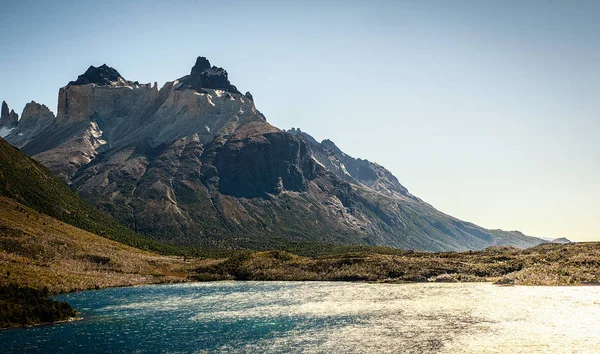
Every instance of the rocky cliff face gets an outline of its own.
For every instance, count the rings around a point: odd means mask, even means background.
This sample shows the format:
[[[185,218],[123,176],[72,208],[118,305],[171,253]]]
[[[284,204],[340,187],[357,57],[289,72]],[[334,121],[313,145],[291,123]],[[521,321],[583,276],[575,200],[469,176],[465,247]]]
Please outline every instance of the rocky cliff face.
[[[9,110],[8,104],[3,100],[0,113],[0,137],[4,137],[8,135],[16,126],[18,122],[18,114],[15,113],[14,110]]]
[[[488,230],[443,214],[409,193],[388,170],[377,164],[346,155],[331,141],[317,142],[309,135],[298,130],[286,132],[271,126],[256,108],[251,93],[242,94],[229,81],[226,71],[211,65],[206,58],[199,57],[189,75],[165,84],[162,88],[126,80],[115,70],[107,66],[91,67],[75,81],[60,89],[57,118],[34,137],[22,144],[22,149],[40,161],[66,182],[81,196],[132,229],[158,239],[182,245],[237,248],[275,248],[290,242],[321,242],[381,245],[432,251],[478,249],[493,245],[531,246],[542,241],[516,233]]]
[[[309,149],[312,157],[339,177],[353,184],[361,184],[374,190],[385,194],[403,199],[408,199],[419,200],[416,197],[409,193],[407,189],[401,185],[397,178],[389,171],[382,166],[372,162],[358,158],[354,158],[346,154],[337,147],[334,142],[328,139],[324,140],[320,143],[316,141],[313,137],[299,129],[292,128],[286,132],[298,137],[305,142]]]
[[[33,101],[26,105],[22,113],[21,118],[15,128],[5,139],[9,140],[14,146],[21,147],[24,145],[30,140],[35,137],[56,120],[54,115],[47,106],[39,104]]]

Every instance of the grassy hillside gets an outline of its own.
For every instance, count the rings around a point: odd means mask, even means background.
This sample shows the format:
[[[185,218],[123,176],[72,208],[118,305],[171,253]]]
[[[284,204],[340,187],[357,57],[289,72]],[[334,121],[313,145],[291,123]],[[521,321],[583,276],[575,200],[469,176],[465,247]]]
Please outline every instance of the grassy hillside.
[[[0,195],[14,200],[37,211],[82,229],[138,248],[158,251],[162,253],[175,253],[179,250],[141,236],[119,224],[110,217],[102,213],[81,199],[48,170],[43,166],[0,138]]]
[[[93,234],[59,221],[7,198],[0,196],[0,282],[0,286],[16,285],[40,290],[46,288],[53,294],[81,290],[115,286],[124,286],[154,283],[186,281],[194,268],[205,262],[214,262],[197,260],[191,261],[176,256],[163,256],[131,247]]]
[[[164,256],[130,247],[84,231],[33,210],[5,197],[0,198],[0,287],[11,284],[38,289],[48,288],[51,294],[102,287],[194,280],[339,280],[396,282],[449,281],[498,281],[502,283],[529,285],[573,285],[600,282],[600,243],[546,244],[523,250],[507,247],[493,247],[480,252],[442,253],[413,252],[386,248],[341,247],[313,244],[293,249],[309,256],[301,256],[283,251],[269,251],[261,252],[243,251],[223,253],[220,259],[207,259]]]

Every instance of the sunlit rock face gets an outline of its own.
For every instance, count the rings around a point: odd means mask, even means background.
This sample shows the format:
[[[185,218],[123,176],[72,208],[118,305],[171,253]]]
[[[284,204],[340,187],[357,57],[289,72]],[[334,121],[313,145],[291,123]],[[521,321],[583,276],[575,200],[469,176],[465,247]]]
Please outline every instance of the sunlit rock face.
[[[199,56],[189,75],[165,84],[162,88],[125,79],[118,71],[106,65],[91,68],[60,90],[56,119],[41,107],[33,105],[26,109],[28,125],[48,124],[20,141],[13,133],[10,140],[62,178],[78,194],[128,227],[154,238],[180,245],[234,248],[275,248],[299,242],[383,245],[429,251],[479,249],[494,245],[532,246],[542,241],[519,233],[490,230],[445,215],[413,195],[383,166],[346,155],[332,141],[319,142],[299,130],[283,131],[269,124],[257,109],[250,93],[243,94],[230,82],[226,70],[211,65],[206,58]]]

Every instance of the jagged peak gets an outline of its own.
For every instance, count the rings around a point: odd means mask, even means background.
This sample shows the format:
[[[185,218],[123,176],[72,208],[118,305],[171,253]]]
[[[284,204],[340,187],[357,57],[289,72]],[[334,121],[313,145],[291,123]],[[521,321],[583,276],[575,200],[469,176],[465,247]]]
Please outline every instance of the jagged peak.
[[[69,85],[80,85],[95,84],[101,86],[109,86],[117,84],[129,84],[129,82],[123,78],[119,72],[115,69],[105,64],[98,67],[91,66],[87,69],[85,73],[81,75],[79,75],[77,80],[69,82],[68,86]]]
[[[231,84],[228,78],[228,74],[226,70],[220,67],[215,66],[211,66],[210,61],[205,57],[199,56],[196,60],[195,64],[192,68],[190,74],[179,79],[177,87],[178,90],[191,89],[200,92],[203,88],[210,89],[218,89],[238,94],[242,94],[235,86]],[[250,99],[252,99],[250,94]]]
[[[0,126],[10,128],[15,127],[17,124],[19,115],[12,109],[9,110],[9,107],[5,100],[4,102],[3,100],[0,115]]]
[[[329,139],[324,139],[321,143],[322,146],[336,154],[341,156],[345,155],[337,146],[334,142]]]
[[[199,56],[196,61],[195,65],[192,67],[190,75],[200,74],[205,71],[211,68],[211,65],[209,60],[205,57]]]
[[[22,116],[23,119],[25,115],[25,112],[32,110],[40,110],[47,111],[51,113],[53,113],[52,112],[49,107],[44,104],[38,103],[36,101],[32,100],[32,101],[26,104],[23,111]]]
[[[6,101],[3,101],[2,103],[1,112],[1,116],[5,116],[9,114],[9,109],[8,105]]]
[[[292,128],[286,131],[286,132],[291,134],[294,135],[299,135],[305,139],[310,144],[318,146],[320,144],[319,143],[314,137],[307,133],[302,131],[301,128],[297,128],[293,127]]]

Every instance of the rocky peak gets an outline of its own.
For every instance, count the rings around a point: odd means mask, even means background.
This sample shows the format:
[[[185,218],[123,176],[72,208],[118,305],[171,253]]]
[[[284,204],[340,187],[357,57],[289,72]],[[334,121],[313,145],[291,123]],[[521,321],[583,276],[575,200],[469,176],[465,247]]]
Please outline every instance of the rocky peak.
[[[321,142],[321,143],[323,147],[335,154],[341,156],[345,155],[336,145],[334,142],[328,139],[326,139]]]
[[[5,100],[4,102],[3,100],[2,104],[1,113],[1,117],[4,117],[9,115],[9,108]]]
[[[202,88],[211,89],[218,89],[237,94],[241,94],[235,86],[231,84],[228,78],[228,74],[225,69],[211,65],[209,61],[204,57],[198,57],[195,64],[192,69],[190,74],[179,79],[179,83],[176,88],[177,90],[191,89],[202,93]]]
[[[208,59],[204,57],[200,56],[201,57],[198,57],[195,64],[191,70],[191,74],[189,75],[200,75],[205,71],[211,68],[211,65]]]
[[[116,84],[114,83],[128,84],[128,82],[121,76],[117,70],[104,64],[98,67],[90,66],[84,74],[78,76],[78,78],[76,81],[72,81],[67,85],[79,85],[94,84],[102,86],[108,86]]]
[[[309,146],[313,147],[318,148],[320,145],[316,139],[315,139],[310,135],[304,132],[299,128],[296,128],[292,127],[291,129],[287,130],[287,133],[297,136],[300,136]]]
[[[46,105],[38,103],[34,101],[29,102],[31,103],[27,103],[23,111],[21,119],[20,126],[26,123],[26,121],[33,119],[47,119],[54,120],[54,115],[50,109]]]
[[[56,119],[54,115],[47,106],[32,101],[27,103],[22,113],[21,118],[18,122],[16,129],[11,130],[9,135],[4,138],[12,145],[20,148],[31,139],[35,137],[53,122]]]
[[[18,121],[18,114],[13,111],[15,110],[9,110],[8,104],[4,101],[3,100],[2,104],[0,116],[0,127],[10,128],[14,128],[17,125]]]

